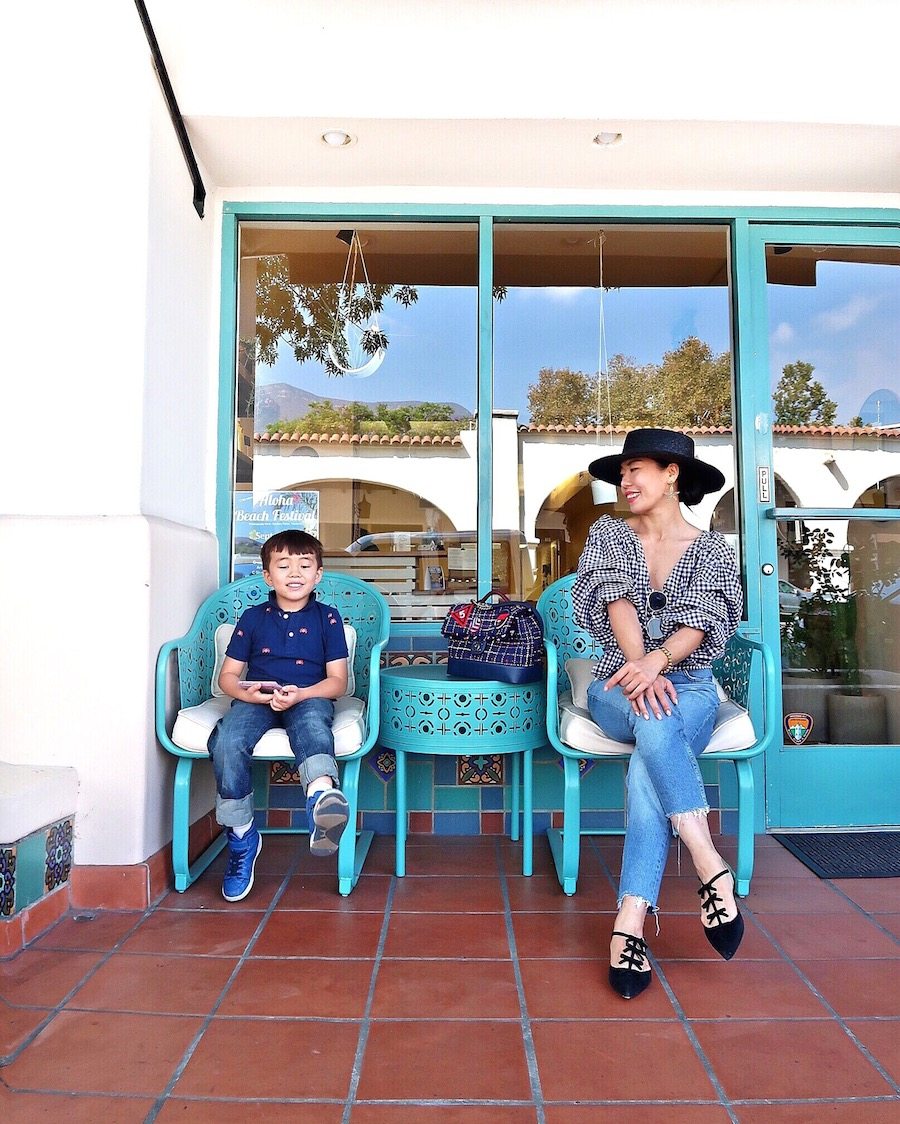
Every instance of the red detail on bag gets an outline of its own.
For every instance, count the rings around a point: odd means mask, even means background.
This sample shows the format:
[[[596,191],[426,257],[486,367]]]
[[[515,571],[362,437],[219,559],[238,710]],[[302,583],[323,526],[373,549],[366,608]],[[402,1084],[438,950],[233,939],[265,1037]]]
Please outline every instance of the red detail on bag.
[[[474,608],[474,603],[470,602],[463,605],[458,605],[452,608],[449,615],[462,627],[466,626]]]

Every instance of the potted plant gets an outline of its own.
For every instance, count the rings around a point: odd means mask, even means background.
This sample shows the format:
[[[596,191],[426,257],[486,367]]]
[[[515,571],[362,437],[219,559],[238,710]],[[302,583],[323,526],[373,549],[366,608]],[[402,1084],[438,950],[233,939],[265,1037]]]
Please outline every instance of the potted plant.
[[[785,709],[804,709],[819,727],[815,741],[837,744],[875,744],[886,740],[885,698],[864,686],[859,660],[858,631],[860,603],[875,593],[864,588],[853,588],[850,547],[834,552],[834,533],[826,528],[804,529],[798,541],[779,544],[793,572],[805,574],[809,589],[801,599],[798,609],[782,623],[782,652],[788,677],[800,675],[816,683],[818,693],[811,692],[812,682],[805,684],[806,689],[785,687]]]

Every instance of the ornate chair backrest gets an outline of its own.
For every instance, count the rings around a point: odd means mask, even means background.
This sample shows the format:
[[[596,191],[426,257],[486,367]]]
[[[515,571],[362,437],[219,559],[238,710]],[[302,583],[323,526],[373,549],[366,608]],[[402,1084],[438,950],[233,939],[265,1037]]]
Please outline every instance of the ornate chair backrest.
[[[570,689],[570,683],[565,668],[566,661],[571,658],[584,658],[599,657],[603,647],[587,632],[579,627],[575,622],[571,596],[571,591],[576,575],[570,574],[558,580],[543,591],[536,606],[543,620],[545,640],[555,647],[558,666],[557,688],[559,693]]]
[[[269,588],[260,574],[230,582],[212,594],[199,608],[191,629],[178,649],[178,663],[180,690],[180,706],[185,707],[199,704],[207,698],[215,662],[215,632],[220,625],[234,623],[244,610],[267,599]],[[317,596],[323,603],[336,606],[345,622],[353,626],[357,635],[354,669],[357,697],[368,697],[373,648],[388,636],[390,627],[389,612],[385,599],[372,585],[346,574],[325,572],[317,588]]]

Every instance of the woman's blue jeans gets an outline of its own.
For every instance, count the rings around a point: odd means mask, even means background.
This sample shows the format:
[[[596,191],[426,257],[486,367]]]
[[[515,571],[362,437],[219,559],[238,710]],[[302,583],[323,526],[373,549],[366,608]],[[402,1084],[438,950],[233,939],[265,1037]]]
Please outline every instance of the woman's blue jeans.
[[[627,895],[637,897],[655,912],[675,816],[704,815],[709,811],[697,758],[709,744],[719,703],[711,669],[702,669],[691,672],[671,672],[668,677],[677,690],[678,702],[659,721],[651,711],[649,721],[634,713],[620,686],[604,692],[604,681],[592,681],[587,692],[591,716],[609,738],[635,744],[626,775],[626,828],[618,902]]]
[[[216,805],[216,821],[224,826],[235,827],[250,823],[253,818],[252,767],[253,749],[262,736],[271,729],[281,727],[285,729],[305,789],[311,781],[327,775],[337,784],[339,776],[335,757],[332,727],[334,712],[334,701],[323,698],[309,698],[301,701],[285,711],[275,712],[270,706],[233,700],[230,709],[219,721],[208,739],[208,750],[212,759],[217,788]]]

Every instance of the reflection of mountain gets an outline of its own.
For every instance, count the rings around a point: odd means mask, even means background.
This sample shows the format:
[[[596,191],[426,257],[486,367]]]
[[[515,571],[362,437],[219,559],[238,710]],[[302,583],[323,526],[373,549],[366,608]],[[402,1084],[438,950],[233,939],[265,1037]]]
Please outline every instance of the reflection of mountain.
[[[873,392],[867,397],[860,410],[860,416],[864,425],[895,425],[900,423],[900,399],[894,391],[889,389],[881,389]]]
[[[319,401],[329,401],[337,408],[348,405],[357,400],[341,398],[329,395],[317,395],[285,383],[274,383],[266,385],[257,386],[254,427],[257,432],[262,432],[268,424],[281,420],[302,417],[307,411],[312,403]],[[457,403],[451,402],[453,420],[469,418],[472,416],[469,410]],[[420,405],[422,400],[398,400],[383,403],[389,408],[393,409],[406,405]],[[431,402],[436,399],[424,399]]]

